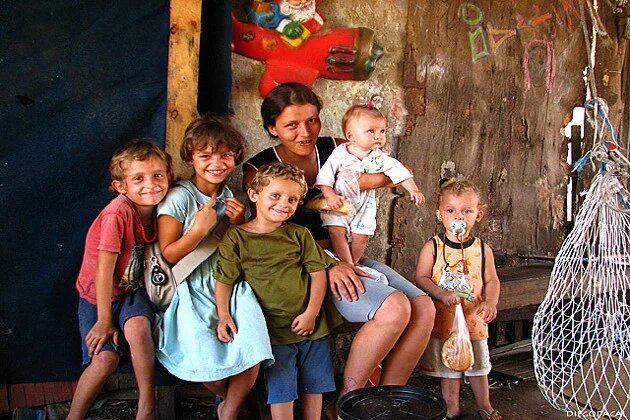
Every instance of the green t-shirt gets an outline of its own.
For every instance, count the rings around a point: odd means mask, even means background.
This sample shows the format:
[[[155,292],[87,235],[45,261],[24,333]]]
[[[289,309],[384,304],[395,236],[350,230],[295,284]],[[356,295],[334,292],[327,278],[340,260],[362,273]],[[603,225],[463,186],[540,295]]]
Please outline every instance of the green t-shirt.
[[[341,317],[328,297],[325,298],[312,335],[306,337],[295,334],[291,329],[291,322],[307,309],[310,295],[310,279],[309,274],[335,265],[335,261],[318,246],[307,229],[293,223],[285,223],[273,232],[261,234],[249,232],[237,226],[231,227],[224,236],[218,249],[218,260],[214,273],[217,281],[231,285],[242,279],[250,284],[263,309],[272,344],[290,344],[308,340],[314,340],[328,335],[332,329],[343,322]]]

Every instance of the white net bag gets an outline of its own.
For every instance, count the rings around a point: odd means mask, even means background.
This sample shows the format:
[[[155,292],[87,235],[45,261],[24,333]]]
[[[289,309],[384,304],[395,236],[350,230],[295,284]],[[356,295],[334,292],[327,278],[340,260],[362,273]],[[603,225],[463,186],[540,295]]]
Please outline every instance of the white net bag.
[[[620,171],[616,169],[626,166],[627,160],[617,151],[615,155],[620,159],[611,160],[612,153],[610,144],[599,144],[593,151],[593,157],[598,156],[608,162],[596,176],[577,216],[574,228],[565,240],[556,258],[546,296],[534,318],[532,335],[535,374],[542,393],[551,405],[571,416],[585,418],[628,418],[630,410],[630,303],[629,295],[630,247],[630,195],[622,182],[627,173],[627,167]]]

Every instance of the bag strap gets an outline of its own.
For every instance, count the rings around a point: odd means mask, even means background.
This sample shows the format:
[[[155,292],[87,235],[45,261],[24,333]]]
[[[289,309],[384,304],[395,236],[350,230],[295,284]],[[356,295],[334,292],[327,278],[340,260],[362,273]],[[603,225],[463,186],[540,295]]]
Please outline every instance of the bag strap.
[[[228,218],[224,216],[219,220],[212,233],[208,238],[204,240],[192,251],[185,256],[177,263],[171,269],[175,281],[177,286],[183,282],[200,264],[208,258],[216,251],[223,236],[230,224]],[[184,188],[190,193],[194,195],[190,189],[184,185],[177,184]],[[238,194],[239,199],[243,200],[242,196]]]
[[[207,239],[203,241],[192,251],[185,256],[177,263],[173,266],[171,270],[176,283],[178,285],[184,281],[199,265],[213,254],[217,249],[223,235],[229,226],[229,222],[225,216],[217,224],[212,233]]]

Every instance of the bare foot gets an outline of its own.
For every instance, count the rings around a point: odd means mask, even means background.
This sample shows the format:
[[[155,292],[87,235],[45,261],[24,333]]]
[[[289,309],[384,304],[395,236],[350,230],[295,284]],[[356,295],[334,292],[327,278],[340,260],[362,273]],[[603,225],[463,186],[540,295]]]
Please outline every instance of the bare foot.
[[[138,408],[136,416],[136,420],[153,420],[156,418],[155,414],[155,410],[152,408],[144,409]]]
[[[216,410],[217,412],[217,418],[218,420],[222,420],[222,411],[224,403],[224,401],[221,401],[218,405]]]
[[[238,410],[234,410],[228,405],[227,407],[224,399],[217,407],[217,416],[218,420],[237,420],[238,414]]]
[[[461,410],[459,406],[455,407],[452,407],[450,410],[447,406],[447,413],[446,418],[451,419],[455,419],[459,418],[460,414],[461,414]]]

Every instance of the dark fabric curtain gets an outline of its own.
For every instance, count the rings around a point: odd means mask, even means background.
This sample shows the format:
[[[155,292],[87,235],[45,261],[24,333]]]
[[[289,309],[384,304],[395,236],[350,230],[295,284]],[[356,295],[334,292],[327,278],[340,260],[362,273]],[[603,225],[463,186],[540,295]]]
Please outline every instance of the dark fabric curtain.
[[[85,235],[92,220],[110,199],[108,162],[115,149],[133,138],[146,137],[164,145],[169,17],[169,2],[165,0],[64,1],[60,0],[18,1],[2,1],[0,13],[0,133],[0,249],[3,266],[0,276],[0,383],[37,382],[76,379],[81,371],[80,342],[76,310],[78,297],[74,287],[82,256]]]
[[[232,84],[231,61],[231,41],[232,33],[231,22],[232,0],[202,0],[202,15],[200,41],[200,54],[198,96],[198,112],[202,114],[210,112],[222,115],[228,115],[230,111],[228,107]]]

